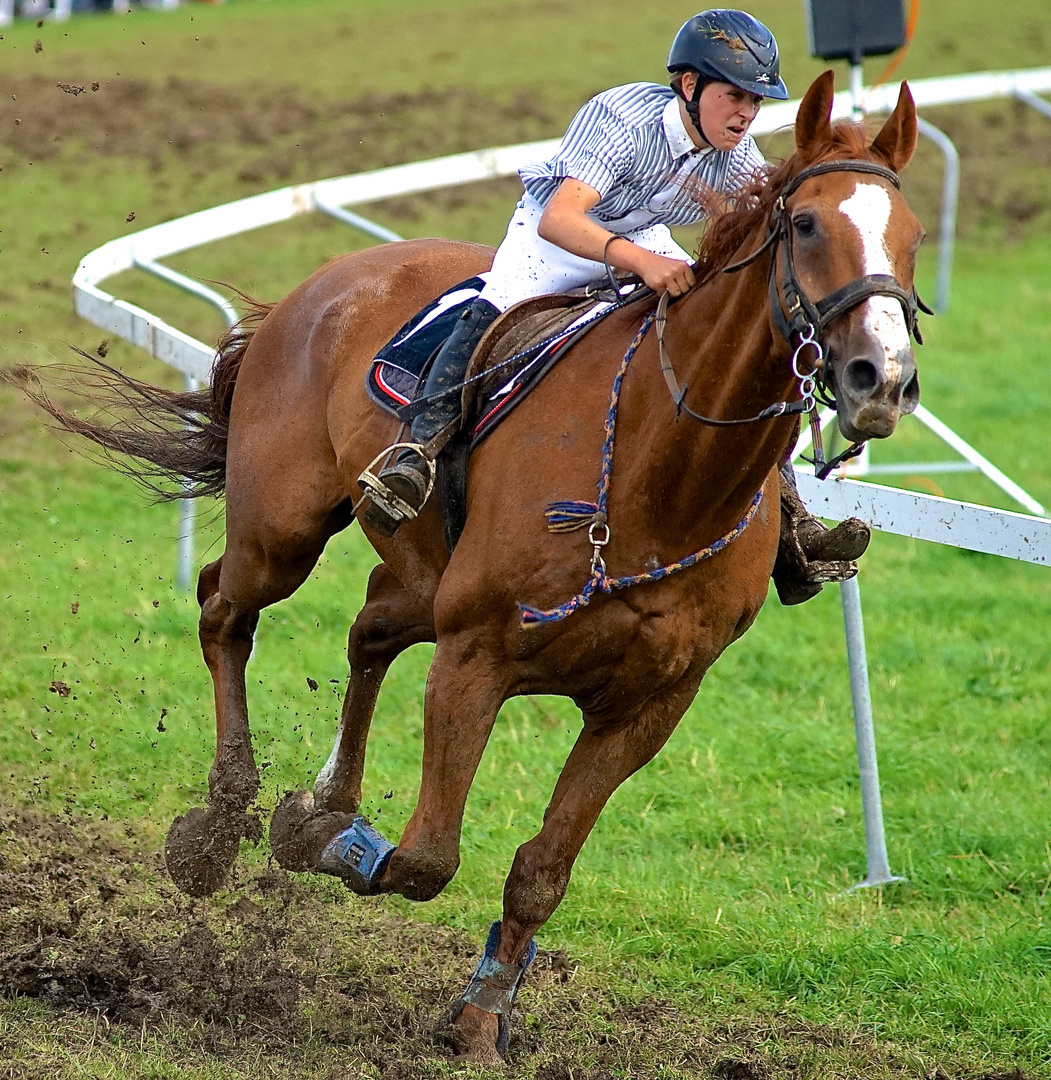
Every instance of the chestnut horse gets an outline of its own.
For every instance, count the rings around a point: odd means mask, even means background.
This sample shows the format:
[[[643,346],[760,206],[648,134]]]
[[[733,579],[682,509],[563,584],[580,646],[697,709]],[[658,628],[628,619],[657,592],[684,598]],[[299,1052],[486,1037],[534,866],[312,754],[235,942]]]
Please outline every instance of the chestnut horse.
[[[501,704],[513,695],[556,694],[571,697],[582,713],[582,729],[558,780],[539,833],[517,850],[504,890],[502,919],[490,938],[489,990],[527,957],[532,938],[561,902],[579,851],[612,792],[661,749],[694,698],[707,668],[751,625],[766,597],[780,532],[777,467],[793,439],[794,417],[784,416],[735,427],[701,426],[680,415],[660,373],[655,330],[645,333],[621,385],[603,557],[612,574],[631,575],[667,566],[735,531],[762,492],[749,524],[714,556],[675,573],[594,598],[560,620],[524,626],[521,603],[552,610],[578,594],[594,565],[588,532],[554,533],[546,527],[544,511],[555,500],[590,500],[600,473],[611,384],[650,307],[641,302],[616,312],[582,340],[476,452],[470,466],[466,528],[450,554],[435,499],[393,539],[365,532],[380,558],[349,639],[350,680],[336,744],[312,791],[286,797],[274,815],[270,840],[279,862],[293,870],[317,869],[321,852],[359,806],[366,739],[378,691],[391,661],[414,642],[437,643],[426,683],[422,777],[416,808],[372,890],[425,901],[440,893],[457,872],[465,800]],[[454,284],[487,268],[492,251],[476,245],[424,240],[385,245],[337,259],[225,341],[211,391],[195,397],[150,390],[155,405],[181,417],[198,410],[198,432],[164,434],[122,445],[166,470],[196,479],[203,494],[226,490],[226,551],[199,574],[200,640],[216,689],[217,752],[209,777],[209,805],[175,820],[167,842],[168,867],[180,888],[202,896],[221,886],[236,856],[259,784],[249,732],[244,675],[261,609],[291,595],[309,575],[329,538],[353,520],[361,472],[397,435],[397,424],[364,394],[364,377],[374,355],[417,310]],[[919,399],[911,342],[914,260],[923,230],[898,190],[895,176],[916,148],[916,109],[904,83],[896,109],[871,144],[859,124],[830,122],[834,79],[829,71],[810,86],[795,121],[796,152],[706,232],[696,287],[669,309],[662,340],[694,410],[718,418],[749,418],[763,406],[800,397],[782,310],[793,316],[780,268],[788,264],[811,311],[838,294],[849,296],[821,327],[821,380],[837,397],[840,430],[852,441],[886,437]],[[450,1030],[466,1057],[493,1061],[513,995],[503,1005],[461,1004]],[[851,294],[853,284],[873,277],[891,286]],[[783,231],[764,246],[777,220]]]

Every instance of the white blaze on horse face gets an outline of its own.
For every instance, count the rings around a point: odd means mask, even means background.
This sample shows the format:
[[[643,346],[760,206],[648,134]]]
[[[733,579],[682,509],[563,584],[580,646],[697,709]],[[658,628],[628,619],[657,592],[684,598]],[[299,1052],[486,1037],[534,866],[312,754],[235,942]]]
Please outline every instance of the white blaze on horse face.
[[[857,228],[861,238],[863,275],[884,274],[895,276],[885,238],[891,212],[890,192],[878,184],[858,182],[853,194],[841,203],[839,208]],[[885,354],[885,376],[892,382],[900,378],[902,368],[897,356],[910,348],[910,339],[901,304],[891,297],[875,296],[864,301],[864,326],[881,344]]]

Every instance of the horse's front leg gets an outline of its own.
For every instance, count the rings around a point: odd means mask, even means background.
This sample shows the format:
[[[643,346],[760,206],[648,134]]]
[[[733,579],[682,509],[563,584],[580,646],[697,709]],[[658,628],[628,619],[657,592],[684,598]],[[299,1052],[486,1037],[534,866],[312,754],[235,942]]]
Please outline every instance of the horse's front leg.
[[[416,806],[379,885],[382,892],[396,892],[410,899],[424,901],[439,895],[459,868],[459,849],[463,815],[468,794],[501,704],[506,696],[506,677],[487,651],[482,633],[472,631],[440,638],[428,676],[424,712],[424,742],[421,783]]]
[[[365,604],[351,627],[348,643],[350,678],[335,744],[329,758],[315,780],[313,792],[302,790],[288,793],[275,808],[270,830],[271,848],[280,865],[291,871],[317,870],[320,854],[336,834],[350,825],[360,805],[367,738],[380,687],[392,661],[411,645],[435,639],[431,617],[384,564],[378,565],[370,575]]]
[[[459,843],[466,799],[499,708],[506,695],[506,681],[487,651],[483,634],[476,630],[439,638],[427,681],[424,711],[424,740],[422,774],[417,804],[396,848],[360,819],[333,840],[319,860],[323,868],[342,877],[355,892],[369,894],[394,892],[416,901],[427,901],[437,896],[454,876],[459,866]]]
[[[540,833],[518,849],[504,889],[503,919],[493,927],[482,959],[462,998],[455,1003],[446,1032],[464,1060],[480,1063],[497,1062],[507,1046],[510,1013],[524,972],[534,955],[533,935],[545,924],[564,897],[576,857],[612,793],[625,780],[653,758],[669,738],[697,691],[695,678],[667,690],[615,723],[597,722],[585,715],[585,725],[558,779]]]

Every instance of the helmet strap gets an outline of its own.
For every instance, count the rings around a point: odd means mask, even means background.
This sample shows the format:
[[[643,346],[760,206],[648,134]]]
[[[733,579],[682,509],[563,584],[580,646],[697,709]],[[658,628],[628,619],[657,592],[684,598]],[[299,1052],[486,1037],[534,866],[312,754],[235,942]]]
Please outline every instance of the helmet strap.
[[[682,88],[682,78],[676,79],[673,85],[676,92],[682,100],[689,119],[707,146],[713,146],[704,131],[700,121],[699,100],[705,86],[710,80],[705,79],[700,72],[696,72],[697,77],[691,98],[687,99]]]

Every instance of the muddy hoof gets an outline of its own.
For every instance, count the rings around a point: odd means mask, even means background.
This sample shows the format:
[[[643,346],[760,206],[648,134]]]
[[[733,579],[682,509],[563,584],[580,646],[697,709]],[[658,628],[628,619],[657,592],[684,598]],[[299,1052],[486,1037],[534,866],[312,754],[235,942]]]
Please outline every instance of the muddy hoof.
[[[274,811],[270,827],[270,843],[272,851],[282,869],[295,872],[315,871],[322,851],[334,836],[350,825],[355,815],[338,812],[320,812],[315,810],[311,791],[301,790],[286,794]]]
[[[209,896],[222,886],[238,854],[239,844],[244,831],[244,814],[220,815],[214,809],[192,808],[184,815],[176,818],[169,829],[165,846],[165,858],[169,874],[180,891],[196,897]]]
[[[458,1001],[443,1018],[435,1032],[436,1039],[453,1050],[455,1061],[466,1064],[489,1065],[499,1065],[503,1063],[503,1056],[496,1046],[504,1032],[500,1030],[499,1018]]]

